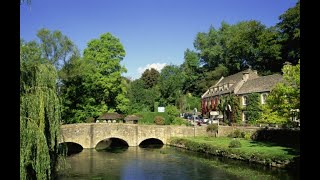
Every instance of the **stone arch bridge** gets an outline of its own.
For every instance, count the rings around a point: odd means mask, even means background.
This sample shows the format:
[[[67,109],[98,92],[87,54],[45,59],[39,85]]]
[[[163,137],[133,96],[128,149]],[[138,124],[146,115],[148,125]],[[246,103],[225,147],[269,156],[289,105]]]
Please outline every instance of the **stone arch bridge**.
[[[61,135],[59,143],[67,142],[76,143],[80,145],[84,148],[95,148],[98,143],[106,139],[111,138],[117,138],[122,140],[126,142],[130,146],[139,146],[141,142],[150,139],[157,139],[163,142],[163,144],[167,144],[169,138],[174,137],[202,136],[207,134],[206,127],[202,126],[183,126],[161,125],[144,125],[134,124],[112,123],[79,123],[77,124],[70,124],[61,126]]]

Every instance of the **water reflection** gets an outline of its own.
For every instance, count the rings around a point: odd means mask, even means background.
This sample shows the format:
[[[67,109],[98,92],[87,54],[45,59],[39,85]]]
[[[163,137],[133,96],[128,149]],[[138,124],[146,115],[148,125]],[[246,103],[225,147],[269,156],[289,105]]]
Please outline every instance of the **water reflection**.
[[[85,149],[81,152],[67,158],[70,168],[60,172],[59,179],[104,179],[139,180],[150,179],[155,180],[159,179],[163,180],[176,179],[183,179],[187,180],[200,179],[249,179],[253,177],[265,177],[262,179],[293,179],[285,172],[280,172],[280,174],[265,173],[265,170],[261,169],[260,171],[244,164],[237,164],[238,161],[230,160],[226,161],[214,159],[190,152],[175,148],[162,145],[162,147],[153,148],[147,147],[143,148],[137,147],[128,147],[124,149],[118,148],[113,150],[97,151],[94,149]],[[250,174],[246,177],[241,177],[229,172],[230,167],[232,171],[236,168],[240,168],[243,171],[247,171],[254,174]],[[265,176],[261,176],[261,174],[266,174]],[[217,166],[212,166],[213,163]]]

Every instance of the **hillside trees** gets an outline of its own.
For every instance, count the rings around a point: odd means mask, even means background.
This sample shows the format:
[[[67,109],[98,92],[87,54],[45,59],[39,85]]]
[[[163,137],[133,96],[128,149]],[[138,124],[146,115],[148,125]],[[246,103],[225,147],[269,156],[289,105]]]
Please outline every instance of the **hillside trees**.
[[[249,66],[261,72],[269,72],[267,71],[275,72],[279,71],[279,67],[274,65],[279,64],[280,56],[280,45],[277,41],[278,34],[274,28],[267,28],[259,22],[254,20],[249,21],[242,21],[236,24],[232,25],[222,22],[220,27],[218,30],[211,26],[207,33],[202,32],[197,34],[194,45],[200,56],[201,61],[206,69],[213,69],[220,64],[226,67],[231,75],[245,69]]]
[[[294,7],[290,8],[284,13],[280,16],[279,17],[280,22],[276,25],[280,33],[280,41],[282,46],[281,50],[282,54],[282,60],[290,62],[294,65],[298,64],[297,63],[300,58],[300,1],[298,1]]]
[[[182,89],[183,85],[185,82],[186,76],[179,66],[173,65],[166,65],[162,70],[160,76],[159,85],[159,89],[161,94],[160,105],[175,104],[177,99],[182,95]]]
[[[144,80],[144,87],[147,89],[154,87],[158,82],[159,80],[160,74],[156,69],[152,68],[151,69],[147,69],[143,72],[141,78],[140,78],[143,82]]]

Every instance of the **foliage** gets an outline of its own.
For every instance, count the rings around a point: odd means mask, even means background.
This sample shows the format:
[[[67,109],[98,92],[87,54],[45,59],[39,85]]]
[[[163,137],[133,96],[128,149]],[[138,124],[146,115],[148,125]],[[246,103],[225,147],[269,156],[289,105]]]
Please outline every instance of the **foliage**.
[[[199,77],[199,70],[200,60],[198,54],[194,51],[187,49],[184,53],[184,61],[182,65],[181,63],[181,67],[186,76],[186,79],[184,83],[183,90],[182,90],[184,94],[191,93],[194,95],[198,95],[197,90],[198,92],[198,83],[197,81]]]
[[[248,118],[249,123],[253,124],[259,119],[261,115],[260,100],[260,95],[257,93],[253,93],[246,95],[247,97],[247,104],[245,108],[244,108],[246,112],[246,115]]]
[[[245,132],[242,131],[238,129],[235,130],[229,134],[228,133],[228,137],[233,138],[244,138],[245,136]]]
[[[232,139],[230,142],[228,147],[231,148],[240,148],[241,146],[241,144],[239,140],[237,139]]]
[[[209,124],[208,126],[207,124],[206,130],[207,132],[216,133],[218,132],[218,125],[216,124]]]
[[[247,140],[251,140],[251,137],[253,133],[251,132],[245,132],[244,137],[243,138]]]
[[[256,121],[257,123],[270,124],[284,124],[288,123],[288,119],[286,117],[279,115],[280,114],[276,111],[271,111],[273,110],[267,107],[268,106],[263,106],[262,108],[262,112],[260,118]]]
[[[159,87],[157,86],[147,89],[144,88],[144,82],[140,79],[134,80],[136,81],[131,82],[128,88],[128,92],[127,96],[130,102],[129,107],[130,107],[128,111],[130,114],[138,112],[146,112],[155,111],[154,107],[155,101],[156,103],[160,96]]]
[[[41,43],[42,55],[45,59],[48,59],[51,63],[55,65],[55,66],[59,71],[63,65],[65,63],[68,61],[68,57],[74,55],[72,54],[77,53],[77,49],[73,43],[68,37],[64,35],[59,31],[58,30],[51,32],[47,29],[43,28],[38,31],[37,36],[40,40]]]
[[[189,123],[189,122],[182,118],[178,117],[174,117],[171,123],[171,125],[188,125]]]
[[[53,179],[58,157],[58,144],[60,121],[60,101],[57,95],[56,88],[57,70],[49,63],[43,63],[42,59],[39,56],[39,50],[35,44],[33,42],[25,44],[21,42],[20,61],[20,179]]]
[[[170,104],[166,106],[165,109],[165,110],[169,116],[175,118],[173,117],[178,117],[180,113],[176,106]]]
[[[165,112],[138,112],[140,113],[136,113],[134,114],[138,116],[142,118],[140,120],[139,118],[138,124],[154,124],[154,120],[156,116],[160,116],[164,118],[165,122],[165,125],[169,125],[170,123],[169,117],[167,113]]]
[[[154,119],[154,123],[157,125],[164,125],[165,123],[165,119],[161,116],[156,116]]]
[[[272,90],[267,98],[265,107],[263,108],[263,112],[259,122],[272,123],[280,124],[289,123],[290,117],[291,117],[290,110],[293,109],[300,109],[300,60],[296,66],[288,65],[284,65],[282,70],[283,74],[284,82],[277,84],[275,88]]]
[[[161,94],[161,97],[162,101],[166,104],[174,104],[176,100],[180,97],[182,93],[181,90],[183,85],[185,81],[185,75],[178,66],[172,65],[168,65],[163,68],[160,75],[159,85],[159,89]]]
[[[151,88],[157,84],[159,80],[160,74],[156,69],[152,68],[150,69],[146,69],[142,74],[141,78],[140,78],[144,83],[144,87],[147,89]]]
[[[267,142],[274,143],[278,145],[289,147],[299,147],[300,145],[300,130],[292,129],[274,129],[264,128],[256,131],[252,134],[251,139],[255,141]]]
[[[201,99],[200,97],[192,96],[192,94],[188,93],[188,94],[180,96],[177,100],[176,102],[176,106],[178,106],[181,113],[182,112],[189,112],[193,110],[195,108],[197,108],[198,112],[201,108]]]
[[[278,37],[278,32],[273,28],[265,28],[267,27],[258,21],[252,20],[250,21],[242,21],[233,25],[228,24],[222,21],[220,29],[215,29],[214,27],[210,27],[207,33],[202,32],[197,34],[194,44],[195,48],[199,51],[201,61],[207,69],[212,69],[221,64],[228,68],[230,75],[245,69],[249,65],[260,72],[269,71],[276,72],[280,70],[279,64],[281,64],[280,59],[280,43],[277,41]]]
[[[120,63],[125,55],[124,49],[118,38],[114,37],[109,32],[101,35],[99,39],[94,39],[88,42],[88,46],[84,51],[84,58],[75,58],[62,69],[65,73],[65,78],[61,79],[64,85],[61,89],[64,99],[64,109],[63,118],[67,123],[84,122],[89,117],[93,117],[95,118],[105,112],[110,112],[127,113],[129,101],[127,97],[127,81],[120,74],[126,72],[126,70]]]
[[[279,29],[280,35],[280,40],[282,47],[281,51],[282,53],[282,58],[294,64],[295,65],[297,64],[299,59],[300,59],[300,1],[298,1],[294,7],[290,8],[283,14],[279,16],[279,18],[280,22],[275,26]]]

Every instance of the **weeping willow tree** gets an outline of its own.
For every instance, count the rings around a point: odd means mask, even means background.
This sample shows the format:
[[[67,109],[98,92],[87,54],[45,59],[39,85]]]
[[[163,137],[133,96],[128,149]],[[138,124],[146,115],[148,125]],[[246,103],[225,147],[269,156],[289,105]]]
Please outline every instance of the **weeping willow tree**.
[[[56,93],[56,86],[57,72],[53,65],[48,63],[35,63],[34,60],[30,61],[20,57],[20,131],[20,179],[52,179],[57,164],[58,154],[58,144],[60,120],[60,103]]]

